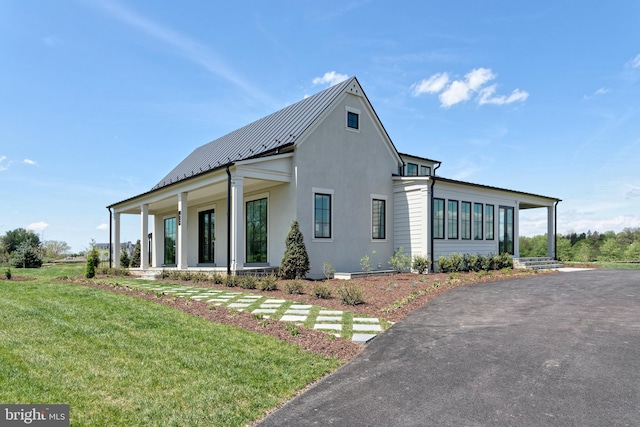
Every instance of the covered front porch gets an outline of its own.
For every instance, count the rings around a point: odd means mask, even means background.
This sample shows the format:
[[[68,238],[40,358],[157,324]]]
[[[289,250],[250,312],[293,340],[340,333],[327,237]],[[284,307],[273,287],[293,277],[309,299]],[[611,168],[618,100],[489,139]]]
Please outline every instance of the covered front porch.
[[[183,179],[128,200],[109,206],[110,222],[111,265],[119,267],[120,259],[122,215],[136,215],[140,217],[139,236],[141,244],[141,271],[155,272],[169,269],[220,272],[236,274],[245,270],[264,270],[279,264],[277,249],[271,240],[279,234],[281,227],[275,213],[273,203],[282,201],[292,179],[291,160],[293,154],[289,153],[229,164],[206,173]]]

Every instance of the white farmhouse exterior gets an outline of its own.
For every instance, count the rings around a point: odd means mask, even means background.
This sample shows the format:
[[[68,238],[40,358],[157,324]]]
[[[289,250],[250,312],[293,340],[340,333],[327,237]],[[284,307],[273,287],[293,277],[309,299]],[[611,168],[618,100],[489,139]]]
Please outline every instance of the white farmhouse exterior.
[[[505,252],[518,257],[518,213],[520,209],[546,208],[548,212],[548,254],[554,258],[555,210],[559,199],[441,178],[435,173],[441,162],[398,152],[357,80],[353,77],[200,147],[196,149],[149,191],[109,206],[114,264],[118,266],[120,242],[120,219],[122,215],[139,215],[142,246],[141,269],[220,269],[234,274],[248,269],[278,267],[284,253],[284,242],[292,220],[299,222],[311,263],[310,277],[322,277],[322,263],[329,262],[339,271],[351,272],[360,270],[360,259],[368,254],[373,268],[384,268],[396,249],[400,247],[413,256],[419,254],[437,261],[438,256],[452,252],[494,254]]]

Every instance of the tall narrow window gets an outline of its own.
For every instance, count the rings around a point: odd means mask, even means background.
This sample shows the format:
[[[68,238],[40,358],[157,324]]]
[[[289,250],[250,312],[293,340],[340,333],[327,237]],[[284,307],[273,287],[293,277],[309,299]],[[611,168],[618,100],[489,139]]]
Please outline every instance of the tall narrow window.
[[[331,194],[315,193],[314,198],[314,238],[331,238]]]
[[[499,206],[499,253],[507,253],[514,256],[514,207]]]
[[[480,203],[474,203],[473,220],[473,228],[474,240],[483,240],[483,205]]]
[[[433,237],[436,239],[444,239],[444,224],[444,199],[433,199]]]
[[[386,201],[379,199],[372,199],[372,239],[385,239],[386,237],[385,217],[386,207]]]
[[[485,207],[485,240],[494,240],[494,230],[495,226],[494,219],[494,205],[487,204]]]
[[[418,165],[416,164],[408,163],[407,166],[407,176],[418,176]]]
[[[458,201],[452,200],[448,200],[447,219],[447,224],[448,230],[447,235],[448,239],[458,239]]]
[[[177,234],[176,221],[176,217],[169,218],[165,218],[164,223],[164,265],[174,265],[176,262],[176,242]]]
[[[202,264],[210,264],[214,263],[214,252],[215,230],[215,214],[214,210],[209,210],[205,211],[199,212],[199,226],[198,230],[199,234],[199,257],[198,262]]]
[[[465,240],[471,240],[471,203],[462,201],[461,204],[461,238]]]
[[[359,116],[358,114],[354,112],[348,111],[347,114],[347,124],[348,128],[355,129],[359,129]]]
[[[267,198],[260,199],[246,202],[246,263],[267,263]]]

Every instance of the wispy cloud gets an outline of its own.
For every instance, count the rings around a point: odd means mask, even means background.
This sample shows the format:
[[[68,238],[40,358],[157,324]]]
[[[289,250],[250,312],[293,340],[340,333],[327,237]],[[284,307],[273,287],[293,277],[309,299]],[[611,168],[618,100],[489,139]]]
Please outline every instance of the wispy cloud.
[[[107,230],[109,229],[109,225],[106,223],[102,223],[96,227],[96,230]]]
[[[0,156],[0,171],[4,171],[8,169],[11,162],[9,161],[7,161],[7,157],[5,156]]]
[[[31,165],[35,165],[38,163],[35,161],[27,158],[26,157],[23,161],[24,164]]]
[[[326,72],[323,76],[314,78],[311,82],[315,85],[325,85],[332,86],[348,79],[348,75],[338,73],[334,71],[329,71],[331,72]]]
[[[237,86],[248,95],[266,105],[272,107],[280,104],[256,87],[246,81],[217,55],[204,45],[170,28],[161,25],[141,15],[113,0],[104,0],[99,4],[112,16],[130,26],[174,48],[176,52],[209,71]]]
[[[46,228],[50,225],[42,221],[41,221],[39,222],[38,222],[30,224],[27,226],[27,230],[40,231],[42,231],[46,229]]]
[[[637,55],[629,61],[626,63],[627,67],[632,68],[640,68],[640,54]]]
[[[583,99],[586,100],[591,99],[598,96],[604,95],[610,92],[610,89],[602,87],[602,88],[597,89],[593,94],[589,95],[584,95]]]
[[[459,103],[466,102],[475,97],[475,101],[480,105],[502,105],[525,101],[528,97],[530,93],[516,88],[510,95],[495,95],[497,85],[486,86],[487,83],[495,79],[496,76],[491,69],[483,68],[477,68],[466,74],[463,79],[450,81],[448,73],[438,73],[413,85],[412,90],[413,96],[419,96],[426,93],[431,94],[439,93],[439,100],[443,108],[448,108]]]

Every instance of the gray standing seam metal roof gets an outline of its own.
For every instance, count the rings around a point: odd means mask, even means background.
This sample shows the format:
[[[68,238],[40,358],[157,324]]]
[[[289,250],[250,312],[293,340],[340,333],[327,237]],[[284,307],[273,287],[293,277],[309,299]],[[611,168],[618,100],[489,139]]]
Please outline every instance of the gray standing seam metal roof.
[[[322,113],[353,81],[358,81],[354,76],[344,81],[241,128],[197,148],[151,189],[152,191],[194,176],[205,173],[231,163],[260,156],[281,148],[291,145],[303,134]]]

